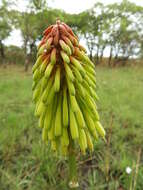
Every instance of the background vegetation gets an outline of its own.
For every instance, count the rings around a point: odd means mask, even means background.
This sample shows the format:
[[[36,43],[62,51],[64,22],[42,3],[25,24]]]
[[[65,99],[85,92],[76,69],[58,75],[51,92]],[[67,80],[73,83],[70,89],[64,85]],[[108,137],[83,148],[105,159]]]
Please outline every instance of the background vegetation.
[[[105,63],[111,66],[120,65],[125,65],[129,59],[139,58],[143,58],[143,7],[137,5],[126,0],[124,0],[119,4],[116,3],[107,5],[106,6],[101,3],[97,3],[90,9],[85,11],[78,14],[69,14],[61,10],[48,8],[49,7],[45,5],[47,1],[43,0],[38,1],[34,0],[29,1],[29,4],[25,12],[17,11],[12,8],[12,0],[11,2],[4,0],[2,0],[2,4],[0,10],[0,26],[3,30],[0,30],[0,54],[1,64],[6,58],[6,62],[11,63],[16,63],[23,64],[23,60],[25,60],[26,66],[25,70],[29,69],[27,65],[34,61],[35,56],[36,52],[36,46],[39,41],[42,37],[42,33],[45,28],[49,25],[56,22],[54,21],[59,18],[71,26],[80,39],[85,41],[89,51],[90,58],[95,60],[96,64],[101,64],[104,56],[108,50],[109,56]],[[21,48],[13,46],[5,47],[4,40],[9,37],[10,33],[14,29],[19,29],[21,33],[23,41],[23,45]],[[13,0],[13,4],[17,2]]]
[[[33,116],[34,108],[32,101],[32,90],[31,92],[32,80],[31,65],[34,63],[36,55],[36,46],[42,37],[42,33],[44,29],[58,18],[70,25],[81,40],[86,42],[89,55],[96,65],[97,81],[98,81],[97,92],[100,98],[98,105],[99,112],[101,116],[101,120],[107,132],[107,143],[100,141],[95,144],[95,151],[91,156],[89,153],[85,156],[77,155],[79,171],[80,189],[85,190],[143,190],[143,159],[142,155],[143,143],[143,68],[142,60],[143,54],[143,7],[134,4],[126,0],[119,4],[115,3],[106,6],[100,3],[96,3],[91,9],[77,14],[69,14],[61,10],[48,8],[45,0],[38,1],[36,0],[30,0],[26,11],[22,12],[14,10],[11,5],[17,1],[10,1],[2,0],[0,8],[0,130],[0,190],[37,190],[41,189],[46,190],[68,190],[67,183],[67,161],[51,153],[41,140],[41,132],[37,125],[37,119]],[[12,29],[19,29],[21,32],[23,43],[22,47],[12,46],[5,46],[5,40],[10,36]],[[130,173],[126,171],[128,167],[132,169]],[[105,56],[108,50],[109,56]]]

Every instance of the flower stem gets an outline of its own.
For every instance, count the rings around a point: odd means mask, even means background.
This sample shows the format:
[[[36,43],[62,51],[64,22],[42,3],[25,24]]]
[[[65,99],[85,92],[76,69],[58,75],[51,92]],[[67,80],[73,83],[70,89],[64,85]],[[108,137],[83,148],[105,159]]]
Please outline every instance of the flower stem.
[[[72,188],[77,188],[79,186],[77,178],[77,171],[76,156],[74,147],[74,143],[75,142],[71,141],[69,147],[69,187]]]

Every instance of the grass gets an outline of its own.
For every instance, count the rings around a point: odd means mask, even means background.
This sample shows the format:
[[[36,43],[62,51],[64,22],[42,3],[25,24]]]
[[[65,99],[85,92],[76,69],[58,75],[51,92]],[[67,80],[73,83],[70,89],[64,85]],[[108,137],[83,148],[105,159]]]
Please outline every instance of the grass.
[[[100,98],[98,105],[99,112],[101,116],[101,120],[107,132],[107,143],[105,143],[101,140],[95,144],[95,152],[92,156],[89,154],[83,157],[78,156],[78,158],[80,189],[93,190],[107,189],[112,190],[121,189],[128,190],[141,190],[143,186],[143,162],[142,158],[143,138],[143,68],[135,67],[110,68],[102,67],[96,67],[98,81],[97,92]],[[7,68],[0,68],[0,142],[0,190],[40,190],[68,190],[67,183],[67,164],[66,160],[57,157],[49,151],[47,147],[44,146],[41,140],[41,132],[37,125],[37,119],[33,116],[34,108],[32,101],[32,94],[31,90],[32,80],[31,72],[25,74],[22,67],[11,66]],[[130,166],[132,170],[131,174],[126,174],[126,167]]]

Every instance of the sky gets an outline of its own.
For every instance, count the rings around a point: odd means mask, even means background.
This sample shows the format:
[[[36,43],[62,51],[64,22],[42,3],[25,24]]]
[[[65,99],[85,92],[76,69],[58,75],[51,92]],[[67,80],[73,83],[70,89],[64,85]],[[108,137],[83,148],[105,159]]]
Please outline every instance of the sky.
[[[62,9],[67,12],[70,13],[79,13],[83,11],[92,7],[96,2],[100,2],[104,4],[119,3],[123,0],[102,0],[98,1],[94,0],[48,0],[48,6],[53,8]],[[22,38],[19,30],[13,30],[11,33],[10,37],[5,40],[5,44],[8,45],[14,45],[21,46],[22,44]],[[15,8],[16,9],[21,11],[26,9],[26,6],[28,2],[28,0],[17,0],[16,3],[17,1]],[[135,4],[139,5],[143,6],[143,0],[130,0],[130,2],[137,3]]]

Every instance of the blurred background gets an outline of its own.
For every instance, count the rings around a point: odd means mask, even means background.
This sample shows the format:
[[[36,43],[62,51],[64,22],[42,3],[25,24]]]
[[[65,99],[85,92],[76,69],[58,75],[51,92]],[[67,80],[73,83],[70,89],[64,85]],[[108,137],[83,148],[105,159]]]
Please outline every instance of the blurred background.
[[[80,190],[143,190],[143,86],[143,1],[139,0],[102,0],[98,1],[92,0],[85,1],[79,0],[71,0],[73,1],[62,0],[0,0],[0,190],[68,190],[67,183],[67,162],[66,160],[51,153],[41,140],[41,131],[38,127],[37,119],[34,116],[34,106],[32,102],[32,73],[31,69],[36,59],[36,48],[42,37],[42,32],[58,18],[71,26],[73,30],[79,38],[81,44],[85,46],[89,56],[95,64],[97,76],[97,93],[100,98],[98,105],[98,109],[101,116],[101,121],[107,133],[106,139],[106,143],[101,140],[95,143],[95,151],[92,155],[88,152],[86,156],[77,155],[79,174]]]

